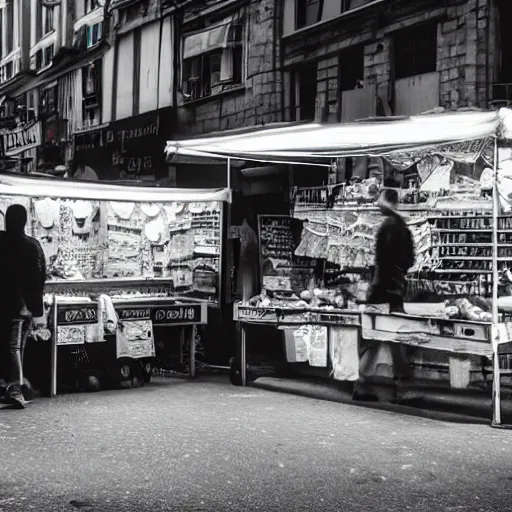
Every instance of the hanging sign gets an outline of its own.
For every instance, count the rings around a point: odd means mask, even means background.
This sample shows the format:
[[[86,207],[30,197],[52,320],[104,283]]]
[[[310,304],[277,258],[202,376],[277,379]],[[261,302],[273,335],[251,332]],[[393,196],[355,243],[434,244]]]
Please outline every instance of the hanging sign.
[[[90,306],[76,305],[71,305],[63,307],[59,305],[58,314],[58,325],[61,326],[93,324],[98,323],[98,313],[96,304],[91,304]]]
[[[4,150],[6,156],[13,156],[41,145],[42,139],[42,128],[40,122],[38,122],[29,124],[10,130],[3,134]]]
[[[151,319],[154,325],[189,325],[193,324],[206,323],[206,304],[188,304],[186,305],[171,305],[154,308],[151,313]]]

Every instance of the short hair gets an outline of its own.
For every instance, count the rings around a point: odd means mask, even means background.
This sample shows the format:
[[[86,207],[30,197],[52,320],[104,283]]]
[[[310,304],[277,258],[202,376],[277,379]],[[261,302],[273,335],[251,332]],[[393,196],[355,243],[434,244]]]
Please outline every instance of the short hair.
[[[398,202],[398,198],[399,199],[397,190],[392,188],[383,188],[382,191],[382,195],[385,200],[389,203],[395,206]]]
[[[24,231],[27,221],[27,211],[25,207],[19,204],[13,204],[8,207],[6,211],[5,220],[5,225],[6,231],[11,232],[19,233]]]

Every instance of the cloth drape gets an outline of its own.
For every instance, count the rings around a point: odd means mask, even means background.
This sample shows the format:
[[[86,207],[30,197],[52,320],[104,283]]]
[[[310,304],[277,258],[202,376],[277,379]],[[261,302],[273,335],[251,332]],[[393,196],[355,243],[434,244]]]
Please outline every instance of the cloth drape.
[[[68,119],[68,133],[73,133],[83,128],[83,111],[82,70],[78,69],[73,71],[58,80],[58,95],[59,111],[63,119]]]

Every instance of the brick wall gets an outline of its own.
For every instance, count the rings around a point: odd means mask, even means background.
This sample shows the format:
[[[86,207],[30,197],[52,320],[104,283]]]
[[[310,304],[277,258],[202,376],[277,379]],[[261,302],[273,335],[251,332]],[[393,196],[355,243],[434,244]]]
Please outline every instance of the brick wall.
[[[213,132],[271,123],[281,121],[281,75],[279,71],[279,41],[273,42],[274,24],[280,25],[279,12],[274,12],[274,0],[251,0],[247,5],[245,13],[248,18],[248,25],[246,52],[246,74],[245,87],[191,103],[185,104],[181,101],[178,114],[180,135],[186,136],[204,134]]]
[[[286,38],[283,49],[286,67],[293,70],[302,60],[312,59],[318,61],[318,105],[324,106],[323,121],[336,122],[338,85],[337,76],[337,56],[348,46],[355,44],[364,44],[364,80],[366,85],[375,85],[377,97],[387,100],[392,107],[393,95],[393,72],[392,68],[393,48],[393,30],[427,21],[438,19],[437,69],[440,83],[439,106],[453,108],[472,106],[487,108],[488,83],[492,78],[492,68],[494,59],[493,32],[487,0],[466,0],[465,2],[455,1],[445,3],[446,7],[428,8],[419,6],[419,2],[404,4],[408,11],[398,9],[394,12],[387,12],[382,18],[386,21],[378,26],[368,19],[361,19],[360,32],[357,36],[350,29],[353,21],[341,21],[335,26],[331,24],[325,27],[315,35],[306,33]],[[381,105],[377,112],[382,115],[385,107]]]

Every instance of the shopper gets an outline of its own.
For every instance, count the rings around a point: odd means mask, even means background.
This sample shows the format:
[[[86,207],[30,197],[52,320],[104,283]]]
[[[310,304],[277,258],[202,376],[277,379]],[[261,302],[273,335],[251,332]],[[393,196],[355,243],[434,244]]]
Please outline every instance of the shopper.
[[[38,241],[26,235],[27,211],[22,205],[14,204],[7,209],[5,220],[6,231],[0,233],[0,262],[3,282],[0,294],[0,348],[2,354],[4,377],[6,384],[4,401],[18,408],[24,408],[26,404],[22,391],[22,357],[26,340],[34,323],[41,323],[44,313],[43,294],[46,277],[46,263],[44,253]]]
[[[376,235],[375,264],[373,279],[368,294],[367,301],[368,305],[389,305],[390,313],[404,313],[404,298],[406,290],[406,273],[413,266],[415,258],[415,251],[412,235],[403,218],[397,210],[398,196],[397,190],[392,188],[382,188],[378,203],[379,207],[385,217]],[[397,395],[401,394],[412,379],[412,372],[410,362],[410,349],[405,345],[392,343],[390,348],[393,362],[394,379],[397,384]],[[353,399],[358,400],[378,400],[377,396],[365,386],[364,380],[375,368],[380,349],[378,345],[365,348],[361,354],[360,372],[362,377],[355,387]]]

